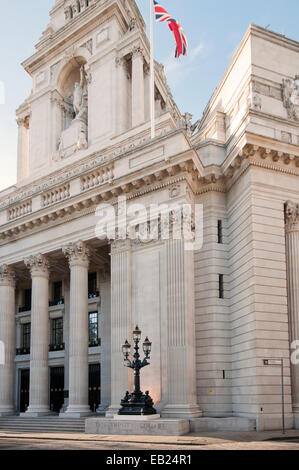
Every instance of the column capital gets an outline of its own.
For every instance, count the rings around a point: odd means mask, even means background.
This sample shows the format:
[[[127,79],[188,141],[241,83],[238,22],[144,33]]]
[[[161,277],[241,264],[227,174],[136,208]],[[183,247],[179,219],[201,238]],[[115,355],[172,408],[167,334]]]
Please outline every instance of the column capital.
[[[15,285],[15,272],[12,268],[5,264],[5,265],[0,266],[0,286],[10,286],[14,287]]]
[[[117,56],[115,59],[116,68],[117,67],[122,67],[126,66],[127,62],[124,56]]]
[[[130,239],[128,238],[124,239],[116,239],[111,242],[111,256],[116,255],[123,252],[127,252],[131,251],[132,247],[132,244]]]
[[[90,251],[86,244],[82,241],[80,239],[80,241],[73,243],[73,242],[68,244],[68,245],[63,248],[63,253],[66,257],[68,260],[70,266],[81,265],[88,267],[89,263]]]
[[[23,128],[23,127],[27,129],[29,129],[29,125],[30,115],[29,115],[25,117],[20,117],[16,119],[17,124],[19,128]]]
[[[48,277],[49,275],[50,264],[48,259],[45,255],[41,254],[37,254],[39,255],[33,255],[28,258],[25,259],[24,262],[26,266],[30,271],[31,272],[31,276],[39,276]]]
[[[296,203],[292,201],[287,201],[285,205],[285,215],[286,229],[289,230],[298,230],[299,232],[299,203]]]
[[[131,54],[132,52],[132,58],[144,57],[144,53],[143,49],[139,46],[134,46],[132,49]]]

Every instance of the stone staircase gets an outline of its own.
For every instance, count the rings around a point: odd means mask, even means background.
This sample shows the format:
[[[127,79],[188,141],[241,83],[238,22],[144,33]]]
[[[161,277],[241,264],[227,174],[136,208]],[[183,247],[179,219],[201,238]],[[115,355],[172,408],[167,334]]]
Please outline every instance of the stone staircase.
[[[19,433],[85,433],[85,418],[60,418],[57,416],[46,416],[34,418],[16,416],[0,417],[0,432]]]

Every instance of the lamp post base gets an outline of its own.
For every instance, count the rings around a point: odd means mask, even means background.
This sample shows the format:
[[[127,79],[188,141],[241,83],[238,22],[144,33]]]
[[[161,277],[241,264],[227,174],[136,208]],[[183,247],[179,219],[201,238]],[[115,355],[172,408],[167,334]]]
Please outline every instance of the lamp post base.
[[[121,402],[121,407],[117,415],[125,416],[126,415],[134,415],[141,416],[154,415],[158,412],[153,408],[153,401],[147,390],[144,395],[142,392],[129,394],[129,392],[127,392],[124,398]]]

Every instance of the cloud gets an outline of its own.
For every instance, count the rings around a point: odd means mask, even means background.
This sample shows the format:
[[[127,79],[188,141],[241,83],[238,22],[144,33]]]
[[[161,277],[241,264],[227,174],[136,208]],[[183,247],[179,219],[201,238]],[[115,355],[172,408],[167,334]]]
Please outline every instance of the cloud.
[[[196,47],[189,51],[187,57],[181,57],[180,59],[172,58],[165,61],[165,72],[167,76],[170,86],[174,89],[189,75],[194,71],[195,71],[198,66],[197,58],[201,55],[205,47],[203,43],[199,43]]]

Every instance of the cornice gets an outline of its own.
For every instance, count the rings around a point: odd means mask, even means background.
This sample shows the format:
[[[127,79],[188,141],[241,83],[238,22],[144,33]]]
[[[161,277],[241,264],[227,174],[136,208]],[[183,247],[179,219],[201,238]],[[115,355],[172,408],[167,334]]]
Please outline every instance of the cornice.
[[[132,152],[143,150],[158,142],[182,132],[182,129],[175,129],[167,132],[161,130],[159,135],[154,139],[151,139],[150,136],[142,137],[142,132],[137,139],[130,138],[123,142],[118,142],[108,148],[91,154],[80,160],[75,163],[70,163],[64,167],[49,174],[38,180],[28,184],[15,191],[11,194],[0,198],[0,210],[7,208],[31,197],[36,196],[44,192],[54,188],[58,185],[69,182],[73,179],[86,174],[91,170],[101,168],[108,164],[112,164],[120,159],[132,154]]]
[[[92,190],[83,191],[78,195],[71,199],[64,200],[59,204],[54,207],[48,206],[37,212],[27,215],[26,218],[18,219],[2,227],[2,232],[0,232],[0,246],[8,242],[17,240],[25,237],[29,234],[40,232],[44,230],[78,218],[90,213],[94,212],[97,205],[102,202],[107,203],[116,204],[118,196],[122,194],[126,195],[128,199],[136,198],[151,192],[157,191],[184,180],[188,178],[188,173],[195,173],[195,168],[192,157],[184,161],[164,162],[164,168],[159,168],[153,173],[145,173],[134,178],[134,175],[114,181],[113,185],[107,184],[99,188],[95,188]]]

